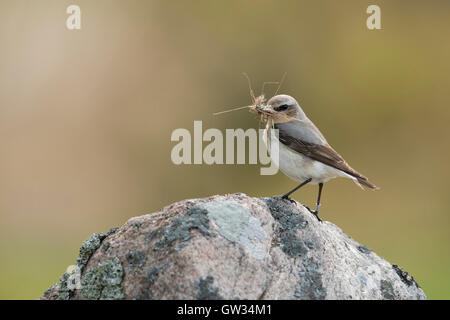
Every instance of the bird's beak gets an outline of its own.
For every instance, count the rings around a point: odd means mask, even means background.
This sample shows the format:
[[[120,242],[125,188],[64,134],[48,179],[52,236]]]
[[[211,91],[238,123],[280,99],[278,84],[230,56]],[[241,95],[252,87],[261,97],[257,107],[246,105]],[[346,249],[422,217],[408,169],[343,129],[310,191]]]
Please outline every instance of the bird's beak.
[[[264,105],[266,106],[258,106],[257,105],[256,110],[259,112],[266,115],[273,115],[274,113],[273,109],[268,105]]]

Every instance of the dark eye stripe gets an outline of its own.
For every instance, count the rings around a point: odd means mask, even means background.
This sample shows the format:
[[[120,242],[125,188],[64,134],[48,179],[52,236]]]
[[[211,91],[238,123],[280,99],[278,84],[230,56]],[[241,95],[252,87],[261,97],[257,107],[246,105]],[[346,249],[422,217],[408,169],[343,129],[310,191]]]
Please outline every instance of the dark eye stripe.
[[[285,104],[280,106],[275,108],[276,111],[283,111],[287,109],[289,107],[287,106],[289,105]]]

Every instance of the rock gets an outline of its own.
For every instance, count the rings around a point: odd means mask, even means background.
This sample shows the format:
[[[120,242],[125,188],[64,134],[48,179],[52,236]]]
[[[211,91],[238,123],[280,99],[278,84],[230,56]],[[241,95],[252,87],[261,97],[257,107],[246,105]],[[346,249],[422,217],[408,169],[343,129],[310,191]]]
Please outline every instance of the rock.
[[[412,277],[396,265],[392,265],[342,232],[338,227],[329,222],[320,222],[300,204],[276,197],[257,199],[239,193],[202,199],[185,200],[166,207],[156,213],[133,218],[122,226],[107,233],[94,235],[82,245],[74,272],[63,274],[60,282],[46,291],[40,299],[276,299],[426,299],[425,294]]]

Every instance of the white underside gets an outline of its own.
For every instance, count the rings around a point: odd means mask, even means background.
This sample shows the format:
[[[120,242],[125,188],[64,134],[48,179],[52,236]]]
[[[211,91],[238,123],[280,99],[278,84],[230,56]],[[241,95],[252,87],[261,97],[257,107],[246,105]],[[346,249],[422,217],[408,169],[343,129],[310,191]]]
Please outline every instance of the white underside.
[[[316,184],[320,183],[324,183],[334,178],[341,177],[348,178],[353,180],[357,179],[342,171],[305,156],[289,148],[282,143],[278,143],[279,147],[279,159],[276,158],[274,151],[270,154],[272,161],[278,166],[280,170],[290,178],[297,181],[302,182],[310,178],[312,179],[310,183]],[[271,132],[272,145],[271,150],[273,150],[274,143],[279,142],[276,136]],[[266,144],[266,133],[263,140]]]

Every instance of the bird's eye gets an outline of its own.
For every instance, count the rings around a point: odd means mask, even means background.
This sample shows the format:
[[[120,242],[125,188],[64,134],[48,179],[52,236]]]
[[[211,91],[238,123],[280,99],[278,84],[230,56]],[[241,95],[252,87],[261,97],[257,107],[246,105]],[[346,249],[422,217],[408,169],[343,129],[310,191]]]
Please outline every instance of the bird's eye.
[[[277,111],[283,111],[287,109],[288,109],[288,105],[286,104],[279,106],[274,109]]]

